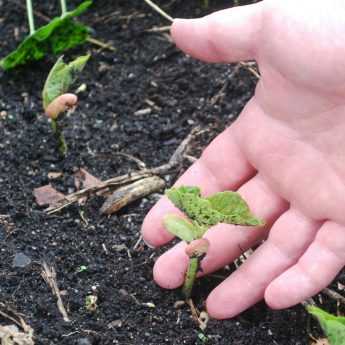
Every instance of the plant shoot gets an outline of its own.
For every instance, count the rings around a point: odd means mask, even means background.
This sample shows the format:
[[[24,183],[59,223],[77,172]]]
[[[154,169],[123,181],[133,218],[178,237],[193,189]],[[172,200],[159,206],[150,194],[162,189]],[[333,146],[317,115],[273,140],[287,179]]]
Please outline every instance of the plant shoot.
[[[65,113],[68,110],[74,108],[77,104],[78,99],[76,95],[71,93],[67,93],[72,84],[74,83],[77,77],[82,71],[90,56],[91,55],[85,55],[77,58],[73,61],[67,64],[63,62],[63,57],[60,57],[52,68],[47,78],[42,92],[43,106],[45,113],[51,120],[52,129],[57,139],[60,153],[65,156],[67,152],[67,147],[60,122],[61,118],[61,114]]]
[[[165,216],[164,221],[165,228],[174,235],[187,243],[185,251],[189,258],[189,263],[183,288],[183,292],[186,298],[190,298],[195,279],[202,259],[207,253],[210,244],[203,236],[209,228],[220,223],[248,226],[263,226],[264,222],[252,215],[247,204],[238,193],[229,191],[221,192],[215,194],[208,197],[201,197],[200,188],[196,187],[183,186],[176,188],[172,188],[166,191],[166,195],[174,205],[184,213],[187,219],[181,217],[176,215],[169,215]]]

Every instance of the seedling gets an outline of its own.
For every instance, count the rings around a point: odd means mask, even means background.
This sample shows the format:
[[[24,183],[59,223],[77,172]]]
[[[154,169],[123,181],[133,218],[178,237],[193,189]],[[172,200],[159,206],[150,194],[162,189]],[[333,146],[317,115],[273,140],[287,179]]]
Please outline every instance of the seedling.
[[[57,140],[60,153],[65,156],[67,152],[67,147],[60,122],[62,113],[76,106],[78,98],[75,94],[67,93],[69,89],[83,69],[90,56],[89,54],[85,56],[80,56],[73,61],[67,64],[65,64],[62,57],[60,57],[52,68],[47,78],[42,92],[43,106],[45,112],[50,119],[52,128]]]
[[[30,30],[30,34],[21,43],[16,49],[0,61],[0,66],[5,70],[9,70],[29,62],[42,59],[45,55],[50,53],[57,55],[67,50],[85,42],[89,35],[89,27],[75,21],[74,18],[82,14],[93,2],[88,0],[82,3],[74,10],[69,12],[67,11],[66,0],[60,0],[61,6],[61,16],[53,19],[46,25],[36,30],[34,22],[32,0],[26,0],[27,12],[28,19]]]
[[[335,316],[326,312],[318,307],[312,306],[307,307],[308,312],[314,316],[319,321],[320,325],[323,330],[329,341],[330,345],[345,345],[345,317],[341,316]]]
[[[88,266],[82,265],[79,267],[78,268],[76,272],[79,273],[81,273],[87,271],[88,268],[86,267]]]
[[[85,299],[85,309],[90,312],[94,312],[96,311],[98,306],[97,304],[97,300],[98,300],[97,296],[93,295],[87,295]]]
[[[176,215],[167,215],[164,219],[164,225],[168,231],[182,240],[187,242],[186,253],[189,257],[189,263],[184,282],[183,292],[187,300],[190,298],[192,290],[202,258],[207,254],[209,243],[203,236],[209,228],[220,223],[250,226],[263,226],[264,222],[252,215],[247,204],[238,193],[229,191],[221,192],[215,194],[208,197],[201,197],[200,188],[196,187],[183,186],[176,188],[172,188],[166,191],[167,196],[177,208],[181,210],[189,219],[186,219]]]

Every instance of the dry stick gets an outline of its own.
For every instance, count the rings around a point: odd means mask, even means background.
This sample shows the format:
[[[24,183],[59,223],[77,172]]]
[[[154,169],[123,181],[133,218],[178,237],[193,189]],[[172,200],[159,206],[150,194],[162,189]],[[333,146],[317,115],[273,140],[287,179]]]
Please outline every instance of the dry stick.
[[[82,189],[74,193],[69,194],[63,199],[45,210],[49,214],[53,214],[76,202],[80,199],[100,192],[100,194],[107,192],[111,189],[114,189],[139,180],[144,178],[151,177],[155,175],[164,175],[182,163],[184,156],[184,154],[190,142],[199,131],[199,127],[195,127],[189,134],[180,144],[170,159],[168,163],[162,165],[151,169],[144,169],[123,175],[114,177],[102,182],[95,186]]]
[[[240,64],[238,65],[240,65],[245,68],[250,72],[258,79],[260,79],[261,76],[260,75],[254,68],[249,65],[248,64],[248,63],[242,61],[238,63]]]
[[[49,267],[47,263],[43,261],[42,265],[43,271],[42,269],[41,275],[46,282],[50,287],[51,288],[53,293],[57,298],[57,306],[65,322],[70,322],[70,320],[68,316],[61,297],[60,291],[57,284],[56,277],[56,272],[53,266]]]
[[[340,294],[332,289],[326,288],[322,290],[322,294],[323,293],[329,297],[343,304],[345,304],[345,297]]]
[[[120,209],[132,202],[136,200],[140,199],[155,192],[162,190],[165,186],[165,181],[161,178],[157,176],[153,176],[151,177],[144,178],[135,182],[117,189],[113,194],[108,197],[102,206],[100,210],[102,214],[111,214],[116,212]]]
[[[105,43],[97,39],[90,37],[88,37],[87,40],[87,42],[91,43],[100,47],[104,49],[107,49],[113,52],[115,52],[118,50],[109,43]]]
[[[170,24],[169,26],[155,27],[150,28],[152,29],[147,29],[144,31],[149,32],[150,32],[154,33],[159,32],[159,33],[169,31],[171,27]]]
[[[150,0],[144,0],[148,5],[162,16],[171,22],[173,22],[174,19],[164,11],[157,5]]]
[[[32,336],[33,334],[33,329],[28,325],[26,323],[20,314],[11,308],[5,305],[4,303],[0,302],[0,307],[6,309],[18,318],[18,320],[11,316],[7,313],[3,311],[0,310],[0,315],[10,320],[23,329],[24,332]]]

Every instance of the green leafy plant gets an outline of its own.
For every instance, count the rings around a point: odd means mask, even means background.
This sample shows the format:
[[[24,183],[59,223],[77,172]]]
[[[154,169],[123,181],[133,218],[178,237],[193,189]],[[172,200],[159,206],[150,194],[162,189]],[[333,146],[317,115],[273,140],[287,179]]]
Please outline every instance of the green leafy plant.
[[[75,21],[74,18],[82,14],[93,2],[89,0],[85,1],[72,11],[68,12],[66,9],[66,4],[65,0],[61,0],[61,8],[62,12],[61,16],[53,19],[46,25],[41,27],[37,30],[35,30],[31,0],[27,0],[27,8],[30,31],[30,35],[24,39],[16,49],[0,61],[0,66],[5,70],[9,70],[29,62],[42,59],[45,55],[51,53],[56,55],[85,42],[89,35],[89,27]]]
[[[328,339],[331,345],[345,345],[345,317],[341,316],[335,316],[326,312],[318,307],[312,306],[307,307],[308,312],[314,316],[319,322],[321,327]]]
[[[43,106],[45,112],[51,120],[52,129],[57,139],[60,153],[65,156],[67,152],[67,145],[63,133],[61,123],[61,114],[67,110],[76,106],[78,100],[76,95],[71,93],[67,93],[72,84],[74,83],[77,77],[82,71],[90,56],[89,55],[79,57],[67,64],[63,62],[63,57],[59,58],[52,68],[47,78],[42,92]]]
[[[187,242],[186,253],[190,258],[183,288],[183,293],[187,299],[190,297],[199,267],[201,259],[207,254],[209,243],[203,236],[209,228],[220,223],[250,226],[263,226],[264,222],[252,215],[247,204],[238,193],[229,191],[221,192],[215,194],[208,197],[201,197],[200,187],[181,186],[183,187],[173,188],[166,191],[167,196],[177,208],[181,210],[188,218],[188,220],[176,215],[168,215],[164,217],[164,225],[168,231],[182,240]]]

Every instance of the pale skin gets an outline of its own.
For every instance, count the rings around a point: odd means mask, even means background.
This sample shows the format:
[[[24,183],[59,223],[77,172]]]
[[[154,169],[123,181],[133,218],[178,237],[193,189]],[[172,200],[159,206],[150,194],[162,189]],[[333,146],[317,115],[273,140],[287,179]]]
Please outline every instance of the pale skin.
[[[250,229],[221,224],[211,229],[204,235],[210,242],[209,252],[201,264],[204,274],[210,273],[233,261],[242,251],[265,240],[242,266],[211,292],[207,300],[207,310],[212,317],[220,319],[234,317],[263,298],[271,308],[278,309],[290,307],[316,294],[332,282],[345,263],[345,15],[345,2],[341,0],[265,0],[259,3],[218,12],[200,19],[188,20],[175,20],[172,27],[172,36],[178,47],[192,56],[207,62],[232,62],[255,59],[258,63],[261,75],[254,95],[235,122],[215,139],[205,150],[200,158],[177,180],[177,185],[199,185],[206,195],[225,190],[238,190],[248,203],[254,214],[266,220],[266,227]],[[188,260],[184,250],[186,244],[180,243],[161,256],[154,265],[154,279],[162,287],[172,289],[182,285]],[[145,241],[153,246],[161,246],[173,238],[163,227],[162,218],[165,214],[178,212],[164,196],[150,211],[144,221],[142,230]]]

